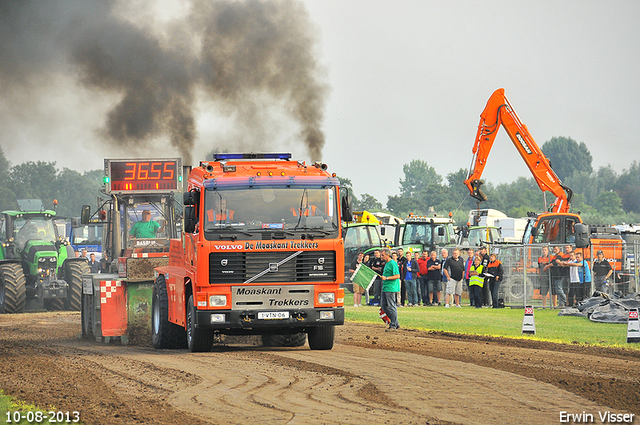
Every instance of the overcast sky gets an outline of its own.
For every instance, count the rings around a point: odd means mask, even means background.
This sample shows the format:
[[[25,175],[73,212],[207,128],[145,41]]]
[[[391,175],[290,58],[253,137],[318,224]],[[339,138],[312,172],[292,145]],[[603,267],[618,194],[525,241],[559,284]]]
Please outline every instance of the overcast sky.
[[[553,137],[566,136],[585,143],[592,154],[594,169],[609,164],[619,173],[640,157],[640,1],[446,1],[304,0],[315,31],[317,60],[324,69],[330,91],[326,100],[322,129],[327,140],[321,157],[331,170],[351,180],[357,194],[369,193],[386,205],[387,196],[398,194],[403,165],[414,159],[426,160],[441,176],[469,167],[479,116],[493,91],[501,87],[539,145]],[[0,144],[13,166],[28,160],[56,161],[58,166],[82,171],[102,168],[102,159],[130,154],[125,150],[114,151],[96,136],[114,95],[100,97],[93,91],[78,85],[74,73],[52,75],[45,88],[36,93],[3,94],[0,103]],[[492,183],[507,182],[530,174],[504,131],[500,131],[483,177]],[[200,102],[196,122],[197,133],[194,160],[200,160],[211,149],[210,137],[230,124],[219,121],[207,102]],[[307,151],[289,135],[268,146],[270,150],[292,150],[295,158],[309,160]],[[153,150],[157,157],[177,154],[158,142]],[[14,96],[30,97],[28,105],[15,108]]]

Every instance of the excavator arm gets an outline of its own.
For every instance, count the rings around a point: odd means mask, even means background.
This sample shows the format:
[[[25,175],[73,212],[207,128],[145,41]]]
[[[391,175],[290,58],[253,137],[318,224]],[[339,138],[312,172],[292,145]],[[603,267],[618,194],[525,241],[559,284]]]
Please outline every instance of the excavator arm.
[[[489,99],[485,108],[481,115],[473,151],[473,156],[468,178],[463,182],[469,188],[471,196],[481,202],[487,200],[486,196],[480,189],[483,183],[481,177],[500,125],[502,125],[530,170],[541,190],[552,192],[557,199],[548,207],[550,212],[568,213],[573,194],[572,190],[563,184],[553,170],[549,160],[543,153],[530,134],[526,126],[522,123],[506,97],[502,88],[495,91]]]

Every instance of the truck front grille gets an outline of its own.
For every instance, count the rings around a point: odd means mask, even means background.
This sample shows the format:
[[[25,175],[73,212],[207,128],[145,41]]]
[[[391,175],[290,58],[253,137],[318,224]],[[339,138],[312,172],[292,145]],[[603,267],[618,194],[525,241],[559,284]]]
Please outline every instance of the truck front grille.
[[[304,251],[283,263],[278,264],[297,252],[243,252],[209,253],[209,280],[210,284],[242,283],[248,280],[258,283],[283,282],[310,282],[333,281],[336,275],[336,256],[334,251]]]

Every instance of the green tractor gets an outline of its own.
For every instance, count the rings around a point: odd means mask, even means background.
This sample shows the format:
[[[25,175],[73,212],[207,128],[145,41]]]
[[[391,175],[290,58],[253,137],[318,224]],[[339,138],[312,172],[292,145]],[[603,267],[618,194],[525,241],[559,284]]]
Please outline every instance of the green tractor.
[[[82,275],[90,273],[86,258],[76,258],[73,250],[64,236],[58,234],[58,229],[54,222],[56,214],[54,210],[45,210],[41,200],[18,200],[19,211],[4,211],[0,215],[0,313],[20,313],[26,310],[39,310],[44,308],[52,310],[81,310]]]

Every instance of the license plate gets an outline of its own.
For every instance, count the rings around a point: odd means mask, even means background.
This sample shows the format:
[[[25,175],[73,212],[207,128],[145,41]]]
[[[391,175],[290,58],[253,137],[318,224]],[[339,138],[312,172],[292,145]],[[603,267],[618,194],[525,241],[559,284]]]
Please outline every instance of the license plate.
[[[289,319],[289,312],[287,311],[284,311],[280,312],[258,312],[258,319],[261,320],[285,319]]]

